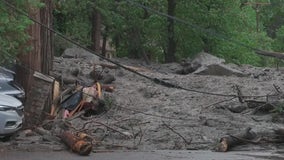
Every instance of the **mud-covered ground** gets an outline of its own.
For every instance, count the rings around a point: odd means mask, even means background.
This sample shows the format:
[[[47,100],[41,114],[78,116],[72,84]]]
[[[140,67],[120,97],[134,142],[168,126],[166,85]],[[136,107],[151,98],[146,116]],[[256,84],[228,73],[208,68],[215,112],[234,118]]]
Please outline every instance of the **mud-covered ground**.
[[[256,108],[248,108],[245,103],[241,104],[237,98],[193,92],[180,89],[166,87],[123,69],[105,69],[104,72],[114,75],[116,80],[112,84],[116,86],[113,93],[105,93],[106,103],[108,108],[107,112],[87,118],[76,118],[71,121],[73,127],[89,134],[97,141],[94,144],[96,150],[104,149],[123,149],[156,150],[160,149],[175,150],[191,149],[196,150],[202,150],[213,149],[216,144],[221,137],[228,134],[236,134],[250,127],[256,132],[271,132],[275,129],[280,128],[284,128],[282,116],[274,112],[270,112],[254,113]],[[237,85],[245,96],[265,96],[257,99],[266,101],[265,95],[274,94],[276,91],[274,85],[279,87],[284,90],[283,81],[284,77],[282,69],[277,70],[274,68],[258,68],[250,66],[243,66],[229,65],[234,68],[249,75],[244,77],[230,76],[199,75],[193,74],[181,75],[174,73],[179,65],[175,63],[169,64],[156,64],[146,65],[141,61],[124,58],[113,60],[122,64],[144,69],[138,73],[154,78],[157,78],[183,87],[192,90],[210,93],[215,93],[227,95],[236,95],[237,91],[235,86]],[[10,146],[11,148],[35,150],[40,149],[48,149],[57,150],[64,149],[64,145],[53,137],[43,136],[36,133],[27,137],[25,131],[21,131],[18,135],[13,137],[11,141],[2,142],[2,146]],[[70,68],[78,67],[80,72],[78,78],[83,83],[88,84],[92,81],[88,75],[92,68],[94,63],[100,62],[97,60],[75,58],[64,58],[55,58],[53,73],[55,77],[66,72]],[[236,150],[257,150],[281,148],[284,144],[257,145],[249,144],[233,148]],[[236,108],[240,109],[239,113],[232,112],[232,108]]]
[[[131,73],[124,71],[123,77],[116,76],[115,84],[117,87],[113,94],[115,106],[105,115],[120,128],[125,128],[124,132],[131,132],[134,127],[134,133],[139,133],[140,127],[142,132],[142,139],[138,149],[212,149],[218,140],[223,136],[227,134],[236,134],[250,127],[256,132],[264,132],[284,126],[281,122],[281,118],[277,117],[275,113],[261,113],[253,114],[255,109],[244,108],[241,113],[233,113],[229,108],[246,105],[239,102],[237,98],[230,101],[231,97],[216,96],[208,94],[204,94],[166,87],[159,85]],[[281,71],[276,71],[276,69],[269,69],[245,67],[239,68],[248,73],[253,73],[257,72],[262,73],[258,78],[254,78],[255,76],[242,77],[228,76],[212,76],[188,74],[189,75],[179,75],[171,73],[167,66],[162,65],[157,68],[152,66],[151,71],[140,72],[148,76],[159,78],[189,89],[227,95],[233,95],[238,93],[233,86],[238,85],[244,95],[251,96],[256,96],[269,95],[275,93],[274,84],[282,88],[284,87],[282,82],[283,78]],[[127,140],[110,137],[106,140],[110,142],[113,140],[120,144],[131,145],[135,142],[139,141],[140,135],[135,140]],[[130,64],[128,59],[123,64],[135,65],[137,62]],[[126,118],[130,120],[119,122]],[[252,146],[252,149],[258,146]],[[159,71],[163,68],[163,72]],[[260,98],[264,100],[266,97]]]

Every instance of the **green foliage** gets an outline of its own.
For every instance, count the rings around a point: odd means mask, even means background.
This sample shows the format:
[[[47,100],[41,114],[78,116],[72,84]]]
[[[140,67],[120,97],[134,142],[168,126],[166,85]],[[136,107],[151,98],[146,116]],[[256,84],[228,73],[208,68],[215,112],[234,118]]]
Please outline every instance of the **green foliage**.
[[[63,33],[70,38],[79,42],[87,46],[91,44],[91,36],[90,32],[91,28],[91,23],[90,19],[92,9],[94,6],[91,1],[87,0],[84,0],[79,2],[76,0],[56,0],[55,3],[56,3],[56,7],[54,11],[54,17],[55,15],[54,23],[55,29]]]
[[[272,60],[258,56],[254,53],[253,48],[268,50],[282,50],[284,32],[282,28],[280,29],[282,22],[277,23],[278,28],[277,37],[275,40],[270,31],[276,23],[278,18],[282,15],[284,6],[284,0],[280,0],[270,1],[271,5],[265,5],[258,9],[260,16],[258,20],[259,24],[259,29],[257,32],[257,21],[256,6],[253,4],[260,1],[250,0],[179,0],[175,9],[175,16],[187,22],[186,24],[175,22],[175,38],[177,45],[177,58],[191,57],[203,50],[224,58],[229,62],[240,64],[246,63],[259,66],[263,65],[270,64]],[[56,9],[54,12],[56,29],[72,37],[87,46],[91,43],[91,24],[90,15],[94,9],[98,10],[101,14],[103,18],[103,24],[102,31],[103,35],[107,35],[116,49],[118,56],[127,56],[137,58],[141,58],[144,53],[151,57],[152,61],[163,61],[167,46],[167,18],[156,14],[123,1],[109,0],[110,1],[100,0],[84,0],[79,2],[76,0],[57,0]],[[167,13],[167,0],[157,0],[153,1],[147,0],[131,0],[163,13]],[[260,2],[270,2],[264,0]]]
[[[271,110],[272,113],[283,114],[284,112],[284,104],[282,103],[279,104],[274,107],[275,108]]]
[[[284,26],[282,26],[282,27],[278,29],[276,33],[276,37],[274,42],[273,45],[273,49],[276,51],[280,52],[284,52]]]
[[[284,0],[260,0],[262,1],[251,0],[178,0],[175,10],[175,16],[187,22],[186,24],[175,21],[175,39],[177,46],[176,56],[179,59],[187,57],[191,57],[203,50],[224,58],[229,62],[240,64],[246,63],[259,66],[272,64],[273,60],[261,57],[255,54],[252,48],[284,52],[284,20],[283,16]],[[102,16],[102,34],[108,38],[116,49],[118,56],[126,56],[136,58],[140,58],[146,55],[150,57],[152,61],[164,62],[164,54],[167,50],[167,43],[168,39],[167,30],[167,18],[138,7],[125,1],[109,0],[84,0],[80,1],[76,0],[54,0],[55,4],[54,17],[54,25],[55,29],[86,46],[91,46],[92,13],[95,10],[99,11]],[[19,15],[9,8],[0,0],[0,63],[7,62],[14,60],[17,54],[22,53],[31,49],[26,45],[29,37],[26,33],[27,27],[32,23],[27,17]],[[39,0],[12,0],[9,1],[26,12],[30,12],[45,5]],[[163,13],[167,13],[167,0],[131,0]],[[70,43],[65,43],[60,39],[56,39],[56,52],[61,52],[65,47],[69,47]],[[256,8],[255,2],[270,2],[270,4]],[[256,11],[259,11],[259,29],[257,32],[257,16]],[[62,44],[64,47],[57,46]]]
[[[5,5],[1,0],[0,5],[0,59],[0,64],[4,64],[2,63],[8,64],[14,61],[15,60],[17,55],[29,51],[31,48],[25,43],[29,40],[29,36],[26,32],[27,27],[32,24],[32,21],[30,20],[26,17],[17,13],[13,10]],[[22,9],[26,11],[33,7],[35,8],[40,7],[43,5],[39,0],[14,0],[8,2],[11,3],[17,7]]]

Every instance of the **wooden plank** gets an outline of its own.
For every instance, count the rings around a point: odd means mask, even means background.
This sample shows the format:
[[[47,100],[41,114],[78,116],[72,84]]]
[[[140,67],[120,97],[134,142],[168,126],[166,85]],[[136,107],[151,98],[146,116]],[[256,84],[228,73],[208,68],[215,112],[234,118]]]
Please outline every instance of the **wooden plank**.
[[[58,81],[54,81],[53,90],[53,100],[52,98],[53,102],[58,96],[59,98],[60,92],[60,85]],[[55,115],[55,111],[57,107],[57,105],[53,103],[52,102],[50,114],[51,116]]]
[[[39,72],[35,71],[33,75],[35,77],[48,82],[53,83],[55,79],[56,78],[50,77],[52,76],[45,75]]]

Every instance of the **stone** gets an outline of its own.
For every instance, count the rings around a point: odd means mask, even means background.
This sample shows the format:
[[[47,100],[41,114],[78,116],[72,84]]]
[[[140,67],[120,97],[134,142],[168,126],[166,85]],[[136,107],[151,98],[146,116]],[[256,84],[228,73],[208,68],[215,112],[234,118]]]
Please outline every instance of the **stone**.
[[[62,79],[65,85],[66,84],[72,84],[76,83],[77,79],[77,78],[71,75],[65,74],[63,74]]]
[[[228,107],[229,110],[234,113],[240,113],[244,111],[248,108],[246,104],[247,103],[243,104],[231,106]]]
[[[100,58],[95,55],[83,49],[79,48],[68,48],[63,52],[62,57],[65,58],[82,58],[87,59],[92,58],[90,59],[96,58],[94,59],[98,59]]]
[[[27,129],[23,131],[24,135],[27,137],[31,136],[35,136],[36,135],[35,132],[34,133],[31,129]]]
[[[192,60],[191,64],[193,68],[196,68],[196,66],[208,66],[214,64],[220,64],[225,63],[225,60],[212,55],[208,53],[202,52],[200,53]]]
[[[208,75],[225,76],[230,76],[245,77],[249,75],[238,70],[231,68],[230,67],[223,64],[210,64],[212,65],[204,66],[203,66],[199,68],[194,72],[192,73],[199,75]]]

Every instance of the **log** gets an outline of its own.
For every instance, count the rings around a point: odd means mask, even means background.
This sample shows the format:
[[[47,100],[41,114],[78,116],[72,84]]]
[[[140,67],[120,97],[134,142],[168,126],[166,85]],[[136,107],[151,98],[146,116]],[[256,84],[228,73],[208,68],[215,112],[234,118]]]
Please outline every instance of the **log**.
[[[252,130],[251,132],[251,128],[247,128],[244,132],[236,135],[228,135],[221,138],[217,146],[216,147],[216,151],[219,152],[226,152],[233,147],[241,144],[248,143],[257,143],[257,141],[253,141],[256,137],[256,132],[255,134]]]
[[[254,112],[253,110],[252,114],[255,114],[260,111],[261,112],[265,113],[268,112],[273,111],[271,110],[275,109],[275,106],[273,104],[266,101],[250,100],[245,100],[245,101],[247,104],[248,108],[254,108]]]
[[[115,86],[113,85],[108,85],[102,84],[101,86],[102,90],[109,92],[113,92],[115,88]]]
[[[256,50],[255,53],[260,55],[272,57],[280,59],[284,59],[284,53],[270,51],[258,50]]]
[[[126,65],[121,65],[126,68],[134,71],[147,72],[147,71],[149,72],[150,70],[145,68],[139,67],[130,66]],[[104,67],[102,68],[117,69],[120,67],[118,66],[113,64],[101,63],[95,63],[94,66],[98,65]]]
[[[83,155],[85,156],[90,154],[92,150],[92,144],[83,140],[76,136],[71,133],[71,132],[66,131],[62,133],[60,137],[63,142],[69,147],[71,148],[73,152],[80,154],[78,155]]]
[[[58,96],[59,98],[60,92],[60,86],[59,82],[55,80],[53,86],[53,100],[52,98],[53,102]],[[56,108],[58,108],[56,107],[58,106],[53,103],[51,107],[50,115],[53,116],[54,116]]]

